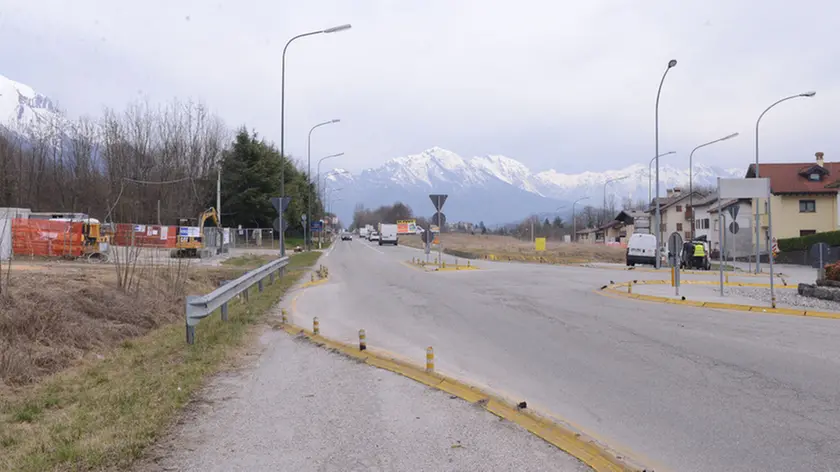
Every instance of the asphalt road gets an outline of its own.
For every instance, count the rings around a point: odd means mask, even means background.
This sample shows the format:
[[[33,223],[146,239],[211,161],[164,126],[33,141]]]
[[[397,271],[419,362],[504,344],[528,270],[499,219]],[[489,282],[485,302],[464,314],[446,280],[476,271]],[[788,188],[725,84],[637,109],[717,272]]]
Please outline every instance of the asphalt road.
[[[639,463],[660,471],[825,471],[840,470],[840,326],[839,321],[705,309],[605,297],[592,291],[607,282],[644,278],[662,278],[663,274],[569,267],[480,262],[481,271],[425,273],[402,262],[423,254],[417,250],[355,241],[338,243],[321,261],[330,268],[330,282],[304,291],[295,303],[294,321],[307,326],[317,314],[323,335],[353,342],[360,327],[367,330],[368,344],[422,363],[426,346],[434,346],[439,369],[557,417]],[[713,279],[715,273],[695,277]]]
[[[469,403],[396,374],[362,364],[291,337],[282,331],[267,332],[261,340],[266,347],[255,366],[219,375],[192,406],[186,419],[180,422],[173,434],[151,451],[149,460],[135,468],[136,472],[184,471],[219,472],[244,471],[521,471],[584,472],[590,468],[523,429]]]

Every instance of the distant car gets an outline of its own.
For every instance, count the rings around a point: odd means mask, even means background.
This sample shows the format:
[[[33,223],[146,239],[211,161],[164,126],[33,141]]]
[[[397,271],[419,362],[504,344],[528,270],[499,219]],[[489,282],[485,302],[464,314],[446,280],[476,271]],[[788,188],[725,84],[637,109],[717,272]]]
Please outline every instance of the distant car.
[[[379,233],[374,231],[375,232],[371,232],[369,238],[370,241],[378,241],[380,240],[380,236]]]
[[[352,233],[346,232],[345,232],[341,234],[341,240],[344,241],[348,241],[352,240]]]

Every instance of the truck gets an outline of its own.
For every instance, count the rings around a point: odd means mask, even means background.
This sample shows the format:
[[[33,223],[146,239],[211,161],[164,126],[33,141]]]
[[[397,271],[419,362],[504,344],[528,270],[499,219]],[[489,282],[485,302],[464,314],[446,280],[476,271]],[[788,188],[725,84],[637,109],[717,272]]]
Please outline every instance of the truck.
[[[359,235],[361,239],[367,239],[368,234],[368,230],[369,231],[367,227],[361,227],[363,228],[359,228]]]
[[[388,244],[398,245],[398,224],[380,224],[380,232],[379,245]]]

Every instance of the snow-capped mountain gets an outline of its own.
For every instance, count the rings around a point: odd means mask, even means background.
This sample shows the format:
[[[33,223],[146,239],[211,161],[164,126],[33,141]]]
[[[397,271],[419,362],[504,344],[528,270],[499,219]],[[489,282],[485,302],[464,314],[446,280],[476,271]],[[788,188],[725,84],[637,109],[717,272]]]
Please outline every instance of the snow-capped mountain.
[[[449,221],[483,221],[488,224],[518,220],[529,214],[549,212],[564,215],[571,212],[571,201],[586,196],[591,198],[585,203],[600,207],[603,203],[605,182],[615,179],[606,186],[608,201],[613,199],[618,207],[628,199],[633,202],[648,201],[650,192],[655,193],[655,183],[645,164],[635,164],[622,169],[574,174],[565,174],[552,169],[534,173],[518,160],[499,155],[466,158],[437,146],[417,154],[391,159],[379,167],[366,169],[356,175],[339,168],[328,179],[332,188],[342,188],[340,201],[335,203],[335,210],[344,221],[350,221],[353,207],[360,202],[369,208],[400,201],[412,207],[417,215],[430,215],[435,211],[428,197],[429,193],[446,193],[450,195],[443,210]],[[715,186],[717,177],[743,177],[745,169],[723,169],[695,163],[692,179],[694,186],[701,187]],[[664,195],[665,189],[677,186],[688,187],[689,169],[673,167],[662,161],[660,165],[660,194]]]
[[[19,133],[27,133],[43,129],[64,122],[65,117],[48,97],[37,92],[28,86],[0,75],[0,125]]]

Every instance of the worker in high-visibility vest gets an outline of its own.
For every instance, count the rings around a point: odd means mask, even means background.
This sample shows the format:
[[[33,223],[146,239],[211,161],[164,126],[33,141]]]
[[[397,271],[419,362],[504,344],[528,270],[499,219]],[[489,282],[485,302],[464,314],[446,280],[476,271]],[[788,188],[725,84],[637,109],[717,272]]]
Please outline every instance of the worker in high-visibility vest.
[[[694,247],[694,266],[701,269],[704,265],[706,253],[705,255],[705,249],[704,244],[700,243],[696,243]]]

